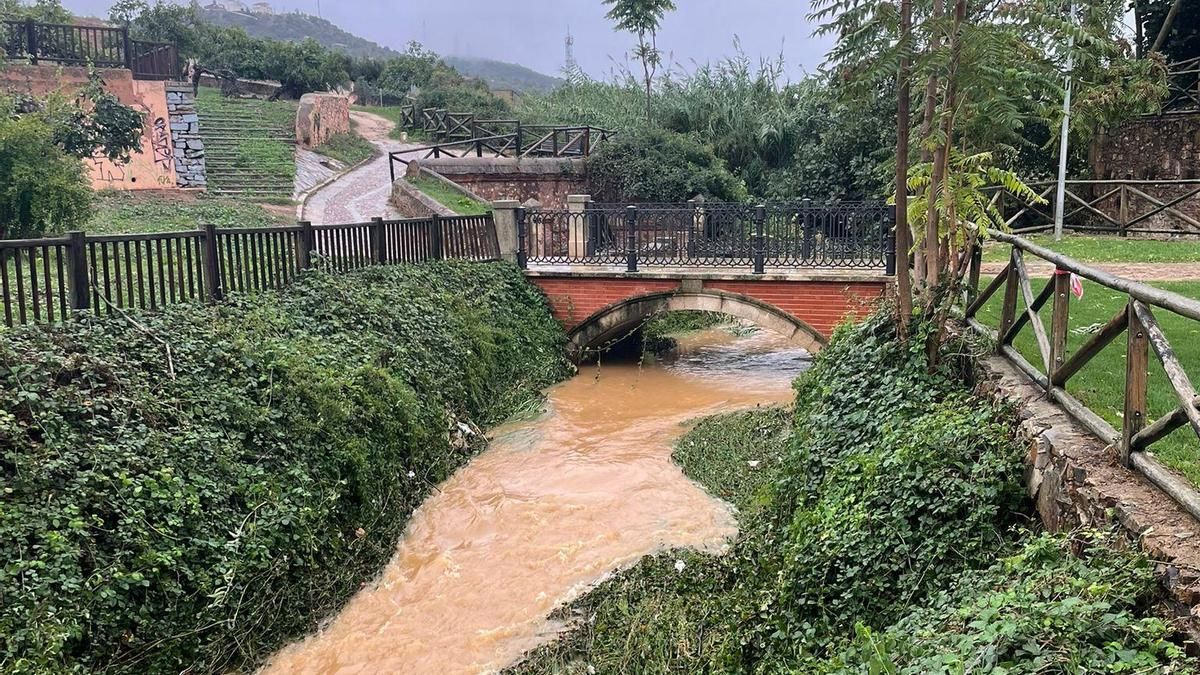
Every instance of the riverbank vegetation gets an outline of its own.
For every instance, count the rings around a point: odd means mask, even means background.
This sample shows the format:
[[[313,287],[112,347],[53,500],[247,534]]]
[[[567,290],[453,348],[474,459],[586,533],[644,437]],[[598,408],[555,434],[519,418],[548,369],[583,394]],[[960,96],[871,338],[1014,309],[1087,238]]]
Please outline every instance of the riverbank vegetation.
[[[1034,534],[1022,485],[1022,457],[1007,410],[968,394],[952,364],[931,369],[923,350],[898,341],[892,320],[877,316],[854,328],[844,327],[798,383],[794,414],[762,410],[705,420],[679,442],[674,458],[688,475],[738,508],[740,532],[727,555],[716,557],[677,551],[649,558],[609,580],[562,612],[574,628],[560,640],[536,651],[510,673],[754,672],[901,673],[1192,672],[1195,667],[1170,640],[1169,625],[1146,613],[1154,592],[1153,564],[1112,537],[1084,532],[1062,537]]]
[[[538,292],[509,265],[445,262],[402,267],[378,267],[347,275],[307,274],[289,289],[210,305],[173,305],[155,314],[82,320],[54,328],[24,327],[0,334],[0,558],[0,672],[246,672],[278,646],[309,631],[343,604],[391,556],[409,513],[482,444],[481,429],[506,417],[566,373],[563,335]]]

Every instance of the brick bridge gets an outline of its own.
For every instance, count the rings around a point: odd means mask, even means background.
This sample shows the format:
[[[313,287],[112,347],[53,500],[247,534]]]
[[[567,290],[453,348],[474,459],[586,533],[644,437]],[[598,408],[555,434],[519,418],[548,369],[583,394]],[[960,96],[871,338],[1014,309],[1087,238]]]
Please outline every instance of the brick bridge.
[[[882,273],[860,272],[837,274],[814,272],[785,272],[756,275],[702,269],[629,273],[616,270],[541,270],[531,266],[526,276],[545,293],[555,317],[567,328],[573,354],[579,356],[629,334],[649,318],[668,311],[697,310],[717,312],[739,318],[780,334],[812,353],[820,350],[835,326],[847,317],[860,317],[868,313],[884,292],[891,279]]]
[[[698,199],[684,204],[646,204],[634,206],[594,204],[587,195],[570,195],[565,208],[524,207],[514,201],[493,202],[499,249],[516,261],[547,297],[554,315],[568,331],[573,355],[578,358],[629,334],[649,318],[670,311],[691,310],[712,311],[743,319],[781,334],[811,352],[819,351],[838,322],[866,315],[886,291],[895,271],[894,209],[882,204],[813,205],[806,201],[764,205],[708,203]]]

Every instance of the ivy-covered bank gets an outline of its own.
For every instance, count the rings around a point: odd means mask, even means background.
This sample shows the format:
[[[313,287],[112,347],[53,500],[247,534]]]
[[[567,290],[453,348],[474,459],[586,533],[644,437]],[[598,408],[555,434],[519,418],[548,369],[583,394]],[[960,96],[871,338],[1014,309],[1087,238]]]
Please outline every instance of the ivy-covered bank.
[[[158,314],[88,320],[53,329],[19,328],[0,337],[0,672],[214,673],[249,669],[281,644],[310,630],[347,600],[390,556],[409,514],[435,486],[479,448],[478,429],[502,419],[566,374],[562,333],[539,294],[511,265],[443,262],[412,267],[373,268],[349,275],[309,274],[287,291],[210,306],[174,306]]]
[[[653,557],[618,575],[563,611],[575,628],[557,642],[537,650],[511,673],[841,673],[865,675],[995,673],[1200,673],[1170,639],[1170,627],[1149,613],[1155,582],[1151,563],[1104,534],[1084,533],[1062,537],[1033,533],[1021,486],[1022,460],[1006,411],[970,395],[953,370],[929,373],[921,349],[904,351],[887,320],[876,317],[854,328],[843,328],[798,383],[794,414],[772,409],[707,419],[680,441],[674,458],[690,476],[738,508],[741,531],[727,556],[674,552]]]

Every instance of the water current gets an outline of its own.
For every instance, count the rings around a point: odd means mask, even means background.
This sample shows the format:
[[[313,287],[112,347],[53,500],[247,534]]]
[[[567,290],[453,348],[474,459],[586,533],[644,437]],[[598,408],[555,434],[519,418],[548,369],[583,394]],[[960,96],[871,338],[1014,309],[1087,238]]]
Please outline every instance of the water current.
[[[322,631],[279,652],[264,672],[344,675],[373,673],[440,674],[496,672],[562,629],[549,618],[552,611],[612,573],[651,553],[680,546],[720,553],[737,530],[732,509],[688,479],[671,460],[672,446],[693,419],[715,413],[788,402],[793,378],[810,363],[807,354],[765,330],[738,335],[727,329],[712,329],[683,337],[677,355],[650,363],[610,362],[581,368],[580,374],[548,391],[547,413],[537,419],[496,428],[490,448],[450,478],[414,513],[393,558],[375,582],[362,589]]]

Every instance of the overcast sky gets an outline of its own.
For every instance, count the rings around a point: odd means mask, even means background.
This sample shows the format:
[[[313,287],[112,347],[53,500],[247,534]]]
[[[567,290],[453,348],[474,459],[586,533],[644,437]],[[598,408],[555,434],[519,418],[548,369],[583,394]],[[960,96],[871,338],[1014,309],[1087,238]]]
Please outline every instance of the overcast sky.
[[[606,8],[597,0],[273,0],[275,9],[302,11],[321,15],[350,32],[400,50],[413,39],[441,54],[484,57],[519,63],[548,74],[558,74],[565,61],[564,41],[568,28],[575,39],[575,56],[581,67],[594,77],[607,77],[615,62],[623,64],[632,42],[631,35],[615,32],[604,16]],[[676,0],[677,10],[666,18],[658,43],[674,62],[691,69],[693,63],[717,60],[734,52],[734,38],[740,38],[743,52],[754,59],[784,54],[790,78],[796,79],[820,65],[829,43],[828,38],[812,38],[813,27],[806,17],[810,5],[806,0]],[[106,16],[110,0],[65,0],[64,4],[76,13]]]

